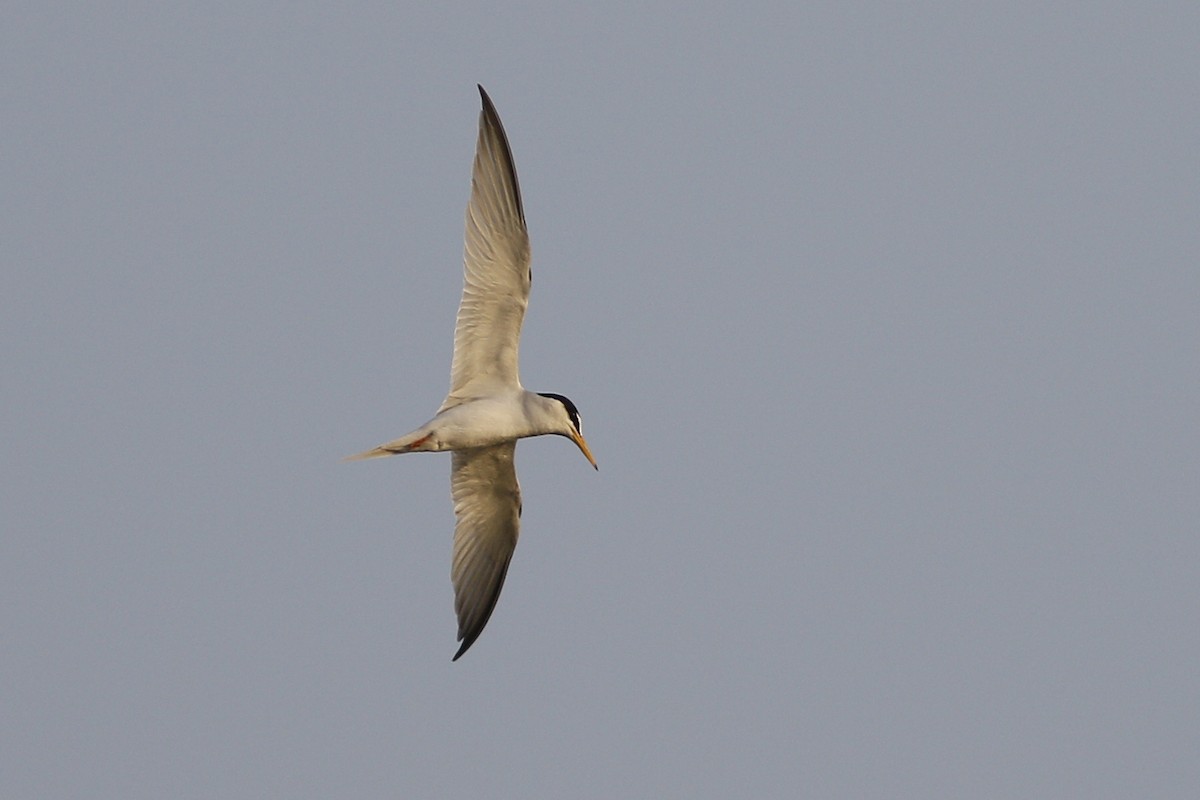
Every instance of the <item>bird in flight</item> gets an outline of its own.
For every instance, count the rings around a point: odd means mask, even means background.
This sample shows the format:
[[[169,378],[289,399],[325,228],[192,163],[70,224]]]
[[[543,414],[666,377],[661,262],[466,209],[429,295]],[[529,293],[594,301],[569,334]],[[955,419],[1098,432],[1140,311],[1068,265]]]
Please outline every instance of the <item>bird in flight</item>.
[[[514,463],[515,444],[521,438],[555,433],[573,441],[594,468],[598,468],[581,431],[580,414],[572,401],[559,394],[529,392],[522,387],[518,372],[519,339],[531,285],[530,248],[514,160],[501,121],[488,94],[479,86],[482,103],[470,198],[467,209],[464,255],[464,288],[456,320],[450,391],[433,418],[413,432],[347,459],[360,460],[413,452],[452,451],[451,489],[456,519],[451,569],[460,646],[453,660],[462,656],[478,638],[495,608],[518,539],[521,498]]]

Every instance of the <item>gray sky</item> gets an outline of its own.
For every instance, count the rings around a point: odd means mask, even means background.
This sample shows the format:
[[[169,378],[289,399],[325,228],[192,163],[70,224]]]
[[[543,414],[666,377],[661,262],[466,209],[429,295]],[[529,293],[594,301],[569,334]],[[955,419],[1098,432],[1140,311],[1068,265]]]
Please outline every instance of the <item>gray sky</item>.
[[[823,9],[683,3],[582,10],[536,1],[487,9],[459,2],[356,10],[237,4],[15,5],[0,28],[0,236],[1,634],[0,793],[4,798],[649,797],[1194,797],[1200,794],[1200,499],[1200,13],[1195,4],[840,4]],[[521,443],[517,459],[525,500],[522,539],[494,618],[474,648],[455,665],[448,456],[413,456],[353,465],[338,460],[413,428],[430,417],[446,391],[480,82],[493,95],[515,151],[533,244],[535,280],[521,363],[527,387],[569,395],[580,407],[600,473],[559,437]]]

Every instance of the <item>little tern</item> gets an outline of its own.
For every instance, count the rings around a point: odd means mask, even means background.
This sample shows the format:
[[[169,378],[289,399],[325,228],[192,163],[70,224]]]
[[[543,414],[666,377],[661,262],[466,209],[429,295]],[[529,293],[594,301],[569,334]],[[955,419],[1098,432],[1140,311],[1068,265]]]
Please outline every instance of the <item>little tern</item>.
[[[581,419],[574,402],[559,394],[526,392],[517,374],[519,339],[531,285],[530,248],[516,171],[509,144],[495,107],[482,86],[478,86],[482,101],[470,199],[467,207],[464,255],[464,288],[456,320],[450,391],[433,418],[411,433],[347,459],[368,459],[412,452],[452,451],[451,491],[456,518],[451,575],[454,588],[460,647],[452,660],[460,658],[478,638],[495,608],[518,539],[521,498],[514,463],[516,439],[548,434],[562,435],[574,442],[593,467],[599,469],[581,431]]]

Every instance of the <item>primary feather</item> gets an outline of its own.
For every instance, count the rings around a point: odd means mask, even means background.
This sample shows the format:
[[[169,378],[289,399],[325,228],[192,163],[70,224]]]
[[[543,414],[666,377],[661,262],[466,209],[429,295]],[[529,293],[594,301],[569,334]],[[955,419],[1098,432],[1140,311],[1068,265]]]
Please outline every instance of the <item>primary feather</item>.
[[[518,365],[519,340],[531,284],[530,248],[515,167],[506,136],[496,111],[486,92],[480,87],[482,102],[470,200],[467,208],[464,253],[464,287],[456,322],[450,391],[441,409],[498,391],[520,388]]]

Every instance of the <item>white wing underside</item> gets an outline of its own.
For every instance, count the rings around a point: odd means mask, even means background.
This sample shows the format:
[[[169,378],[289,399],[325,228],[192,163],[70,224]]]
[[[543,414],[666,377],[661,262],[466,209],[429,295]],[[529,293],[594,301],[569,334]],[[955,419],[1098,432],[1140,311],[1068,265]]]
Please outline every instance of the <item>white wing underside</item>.
[[[471,399],[519,388],[518,355],[519,339],[531,285],[530,250],[515,167],[504,130],[489,97],[481,91],[483,106],[473,170],[471,197],[467,208],[464,256],[464,288],[456,323],[450,391],[439,412]]]
[[[483,630],[497,602],[518,537],[521,500],[514,462],[515,441],[489,447],[455,451],[452,455],[452,493],[456,518],[451,575],[455,593],[455,606],[458,622],[458,638],[462,643],[455,659],[464,654]]]

